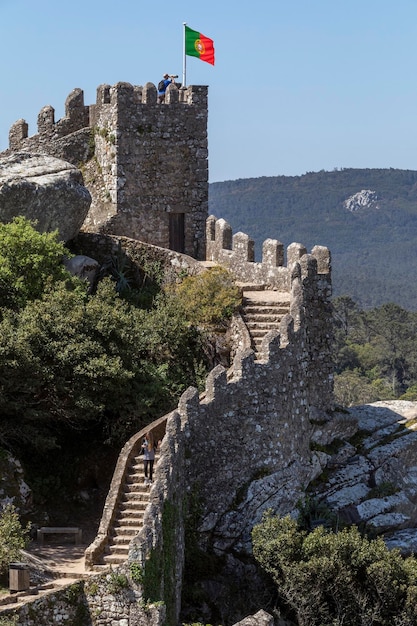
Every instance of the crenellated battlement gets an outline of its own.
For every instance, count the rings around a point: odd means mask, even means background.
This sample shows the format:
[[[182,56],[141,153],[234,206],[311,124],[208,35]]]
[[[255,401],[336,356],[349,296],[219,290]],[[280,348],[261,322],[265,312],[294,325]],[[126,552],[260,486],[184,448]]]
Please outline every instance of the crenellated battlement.
[[[59,139],[84,128],[90,125],[89,107],[84,105],[84,94],[82,90],[77,88],[72,91],[68,96],[65,102],[65,116],[59,120],[55,122],[55,110],[52,106],[48,105],[42,108],[39,113],[37,118],[38,132],[38,142],[43,138],[54,139]],[[28,138],[28,133],[29,129],[25,120],[21,119],[14,123],[9,132],[9,149],[14,151],[21,150],[21,148],[27,147],[24,140]]]
[[[226,220],[217,218],[211,214],[206,221],[206,248],[207,260],[215,262],[225,266],[233,272],[239,282],[262,286],[263,288],[287,291],[291,289],[292,274],[295,266],[308,252],[302,244],[293,243],[287,247],[287,265],[284,265],[284,245],[276,239],[268,239],[264,241],[262,249],[262,262],[255,262],[255,250],[254,241],[246,234],[239,232],[233,235],[231,227]],[[302,265],[303,271],[308,274],[320,274],[326,276],[330,282],[331,258],[329,250],[322,246],[315,246],[311,252],[311,258],[308,257]]]
[[[65,116],[55,122],[55,109],[50,105],[45,106],[40,110],[37,120],[37,134],[39,143],[44,137],[49,140],[62,138],[87,127],[94,128],[98,112],[104,111],[107,105],[113,106],[122,105],[127,109],[133,109],[157,106],[161,114],[167,111],[166,106],[178,104],[190,106],[207,107],[207,87],[195,86],[180,89],[174,84],[169,85],[166,93],[165,102],[161,104],[157,102],[157,88],[151,81],[142,86],[135,86],[125,82],[120,82],[113,86],[105,84],[98,86],[96,96],[96,103],[91,105],[84,105],[84,93],[82,89],[76,88],[69,94],[65,102]],[[24,119],[20,119],[11,126],[9,133],[9,150],[17,151],[28,147],[24,140],[29,138],[29,128],[27,123]],[[35,136],[30,138],[34,140]]]

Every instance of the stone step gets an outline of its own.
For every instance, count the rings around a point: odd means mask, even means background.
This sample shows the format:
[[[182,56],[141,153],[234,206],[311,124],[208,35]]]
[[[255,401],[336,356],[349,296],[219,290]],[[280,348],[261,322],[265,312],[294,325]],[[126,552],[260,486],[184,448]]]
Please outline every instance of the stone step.
[[[266,328],[271,329],[277,329],[280,325],[282,318],[272,321],[271,320],[267,321],[262,320],[258,318],[251,319],[244,319],[246,326],[249,330],[258,328],[262,329]]]
[[[130,484],[134,481],[139,482],[143,482],[145,476],[143,467],[134,467],[136,468],[131,468],[128,474],[126,475],[125,480],[125,484]],[[154,464],[154,474],[155,472],[156,467]]]
[[[144,483],[144,473],[132,473],[127,476],[125,484],[127,485],[138,484]]]
[[[112,543],[108,546],[107,547],[107,553],[114,554],[125,554],[127,555],[129,551],[129,546],[130,542],[128,543]]]
[[[132,511],[143,512],[146,508],[149,502],[148,500],[123,500],[120,505],[119,510],[124,512],[127,511]]]
[[[138,520],[138,523],[142,523],[143,516],[145,512],[145,508],[141,509],[133,509],[127,508],[123,510],[119,510],[116,519],[116,523],[122,526],[130,526],[135,523],[135,520]]]
[[[246,322],[246,325],[250,332],[252,332],[252,330],[261,330],[261,331],[265,330],[267,331],[275,329],[279,326],[279,321],[273,322],[266,322],[255,320],[257,321],[252,321]]]
[[[280,325],[283,316],[278,316],[274,318],[266,318],[258,316],[256,317],[251,317],[241,316],[247,327],[252,327],[258,325],[260,325],[264,327],[269,326],[272,328],[275,328]]]
[[[124,492],[125,494],[129,493],[134,494],[140,494],[146,497],[149,495],[148,486],[144,484],[144,479],[143,479],[139,482],[130,482],[126,484],[124,488]]]
[[[149,500],[149,494],[150,488],[149,490],[150,485],[145,485],[145,482],[140,483],[142,484],[136,486],[136,489],[134,486],[130,485],[129,489],[124,489],[121,497],[121,501],[130,500],[136,500],[139,502],[143,500]]]
[[[286,304],[281,304],[272,305],[267,303],[259,302],[244,302],[242,306],[243,311],[250,313],[276,313],[277,311],[282,314],[287,313],[290,307],[290,303]]]
[[[285,296],[280,298],[268,297],[263,294],[258,295],[260,296],[254,297],[248,295],[244,295],[242,302],[243,306],[248,305],[258,306],[277,307],[282,307],[289,306],[290,302],[290,295],[285,293]]]
[[[252,339],[256,339],[260,338],[261,339],[271,330],[273,329],[269,328],[267,329],[258,329],[254,330],[250,333],[252,338]]]
[[[120,513],[117,517],[115,522],[117,526],[131,526],[137,524],[142,524],[144,510],[140,511],[133,511],[127,510]]]
[[[101,573],[110,571],[109,570],[109,566],[108,565],[100,564],[89,565],[91,571],[96,572],[101,572]]]
[[[144,458],[142,454],[134,457],[133,458],[130,465],[130,468],[143,468],[144,462]],[[157,451],[155,454],[155,466],[159,458],[159,454]]]
[[[143,490],[133,490],[125,491],[122,497],[122,502],[128,502],[126,501],[137,502],[141,502],[145,501],[148,502],[149,500],[149,490],[145,491],[145,489],[141,489]]]
[[[119,565],[127,561],[127,555],[120,555],[112,554],[110,555],[105,555],[103,558],[104,563],[106,564]]]
[[[143,526],[140,524],[132,525],[134,524],[128,525],[123,525],[118,525],[114,527],[115,536],[121,537],[122,536],[132,537],[139,533]]]
[[[130,541],[138,534],[143,527],[143,518],[145,510],[149,502],[149,485],[145,485],[143,455],[137,455],[133,459],[128,471],[125,481],[123,492],[112,530],[112,535],[107,548],[108,553],[103,558],[104,565],[116,565],[124,562],[127,560]],[[155,467],[157,462],[158,455],[155,456]]]
[[[252,311],[242,310],[242,317],[245,317],[249,319],[263,318],[270,319],[274,319],[278,317],[282,317],[289,311],[287,310],[281,311],[277,309],[271,311],[264,310],[262,311]]]
[[[259,351],[263,339],[268,332],[272,330],[277,330],[284,315],[289,312],[290,301],[288,294],[281,294],[277,295],[267,291],[270,294],[268,299],[262,300],[259,294],[253,300],[249,298],[244,298],[244,304],[242,312],[242,316],[251,337],[252,345],[255,353]],[[271,299],[277,297],[276,301]]]
[[[134,534],[130,535],[124,534],[118,534],[110,541],[109,545],[129,545],[131,540],[135,536]]]

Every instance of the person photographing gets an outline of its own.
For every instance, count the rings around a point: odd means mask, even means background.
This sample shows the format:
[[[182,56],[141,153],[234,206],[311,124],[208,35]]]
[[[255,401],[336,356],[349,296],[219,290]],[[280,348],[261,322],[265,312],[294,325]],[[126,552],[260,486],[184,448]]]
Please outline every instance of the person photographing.
[[[178,79],[178,75],[170,75],[166,73],[166,74],[163,75],[163,79],[158,83],[158,101],[159,103],[163,103],[165,99],[165,95],[167,87],[173,82],[174,82],[177,77]]]

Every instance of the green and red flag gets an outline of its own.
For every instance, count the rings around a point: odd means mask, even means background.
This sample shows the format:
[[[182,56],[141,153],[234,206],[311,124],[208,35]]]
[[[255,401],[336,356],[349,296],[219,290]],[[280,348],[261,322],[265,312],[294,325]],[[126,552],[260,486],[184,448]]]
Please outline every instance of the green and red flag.
[[[199,32],[192,29],[185,25],[185,54],[191,56],[197,57],[201,60],[214,65],[214,43],[212,39],[210,39]]]

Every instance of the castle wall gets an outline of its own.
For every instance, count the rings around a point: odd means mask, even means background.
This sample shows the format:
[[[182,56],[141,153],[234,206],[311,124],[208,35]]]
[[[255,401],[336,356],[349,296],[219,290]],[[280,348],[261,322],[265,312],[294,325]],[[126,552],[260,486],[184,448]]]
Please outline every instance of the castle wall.
[[[271,238],[264,242],[261,262],[255,264],[254,241],[242,232],[234,235],[228,223],[211,216],[206,224],[208,189],[207,146],[207,87],[190,87],[182,91],[170,85],[164,105],[156,102],[156,87],[148,82],[143,88],[120,82],[116,86],[103,85],[98,88],[96,104],[85,107],[81,90],[74,90],[67,99],[64,119],[55,122],[53,107],[44,107],[38,117],[38,135],[29,138],[25,120],[19,120],[10,131],[10,150],[48,153],[76,164],[83,161],[83,173],[93,201],[85,226],[88,232],[80,235],[86,253],[85,243],[91,240],[101,256],[121,250],[134,261],[139,253],[131,239],[153,244],[152,257],[174,268],[194,267],[185,257],[172,252],[164,256],[162,249],[172,247],[172,238],[184,226],[182,246],[190,257],[205,259],[205,235],[207,231],[207,259],[229,268],[241,284],[289,292],[291,312],[283,318],[279,328],[266,336],[256,361],[240,319],[234,319],[233,332],[239,345],[229,372],[219,365],[209,374],[203,395],[190,387],[183,395],[176,410],[167,419],[167,427],[143,528],[131,544],[128,564],[119,571],[129,574],[132,563],[144,567],[161,553],[169,551],[170,570],[164,569],[158,592],[162,598],[170,597],[170,610],[178,616],[184,553],[184,502],[190,493],[198,494],[201,504],[200,531],[205,547],[221,554],[229,550],[250,551],[250,531],[268,507],[282,514],[293,510],[295,493],[302,495],[305,487],[320,471],[309,446],[314,420],[328,418],[333,406],[333,369],[331,359],[330,252],[318,245],[308,254],[304,246],[294,243],[287,247],[285,264],[283,243]],[[100,592],[86,602],[95,611],[106,610],[106,618],[135,626],[139,621],[141,590],[133,585],[120,606]],[[126,465],[121,464],[119,481],[115,478],[113,503],[105,511],[106,530],[101,533],[106,538]],[[167,511],[173,520],[168,539],[165,532]]]
[[[78,166],[90,157],[90,112],[89,107],[84,105],[84,95],[82,89],[76,88],[68,96],[65,103],[65,116],[59,120],[55,122],[55,112],[52,106],[44,106],[38,114],[37,125],[38,133],[29,137],[29,128],[25,120],[21,119],[14,123],[9,132],[9,149],[4,152],[6,154],[12,152],[26,152],[46,154],[62,159]]]
[[[55,122],[53,107],[43,107],[38,117],[38,134],[28,138],[28,126],[24,120],[17,121],[9,131],[9,152],[23,151],[50,154],[81,167],[86,185],[92,196],[92,204],[83,228],[90,231],[126,236],[159,246],[177,250],[198,259],[205,259],[205,225],[208,209],[207,86],[192,86],[180,90],[174,85],[169,86],[164,104],[157,103],[157,91],[155,85],[148,83],[143,87],[120,82],[114,86],[102,85],[97,89],[96,104],[85,107],[82,89],[75,89],[67,98],[64,118]]]
[[[108,263],[111,258],[116,258],[120,255],[125,256],[129,263],[138,267],[143,267],[144,262],[160,267],[167,281],[176,280],[178,274],[188,274],[195,275],[204,270],[201,264],[194,258],[177,252],[149,244],[126,237],[86,232],[80,232],[76,238],[71,242],[71,251],[76,254],[82,254],[92,257],[101,265]]]
[[[220,553],[231,548],[250,551],[250,533],[254,524],[259,521],[264,510],[272,508],[284,515],[294,508],[294,492],[299,491],[301,498],[304,488],[315,475],[317,468],[313,462],[310,443],[313,420],[326,416],[333,407],[333,385],[329,322],[329,304],[323,294],[330,295],[328,277],[317,273],[317,259],[311,255],[304,256],[290,268],[291,312],[284,317],[278,331],[270,331],[263,341],[260,360],[255,360],[252,350],[239,350],[229,373],[219,365],[208,376],[205,395],[200,398],[195,390],[190,389],[183,395],[178,409],[183,419],[188,448],[187,461],[187,484],[201,496],[203,514],[199,530],[205,535],[212,548]]]

